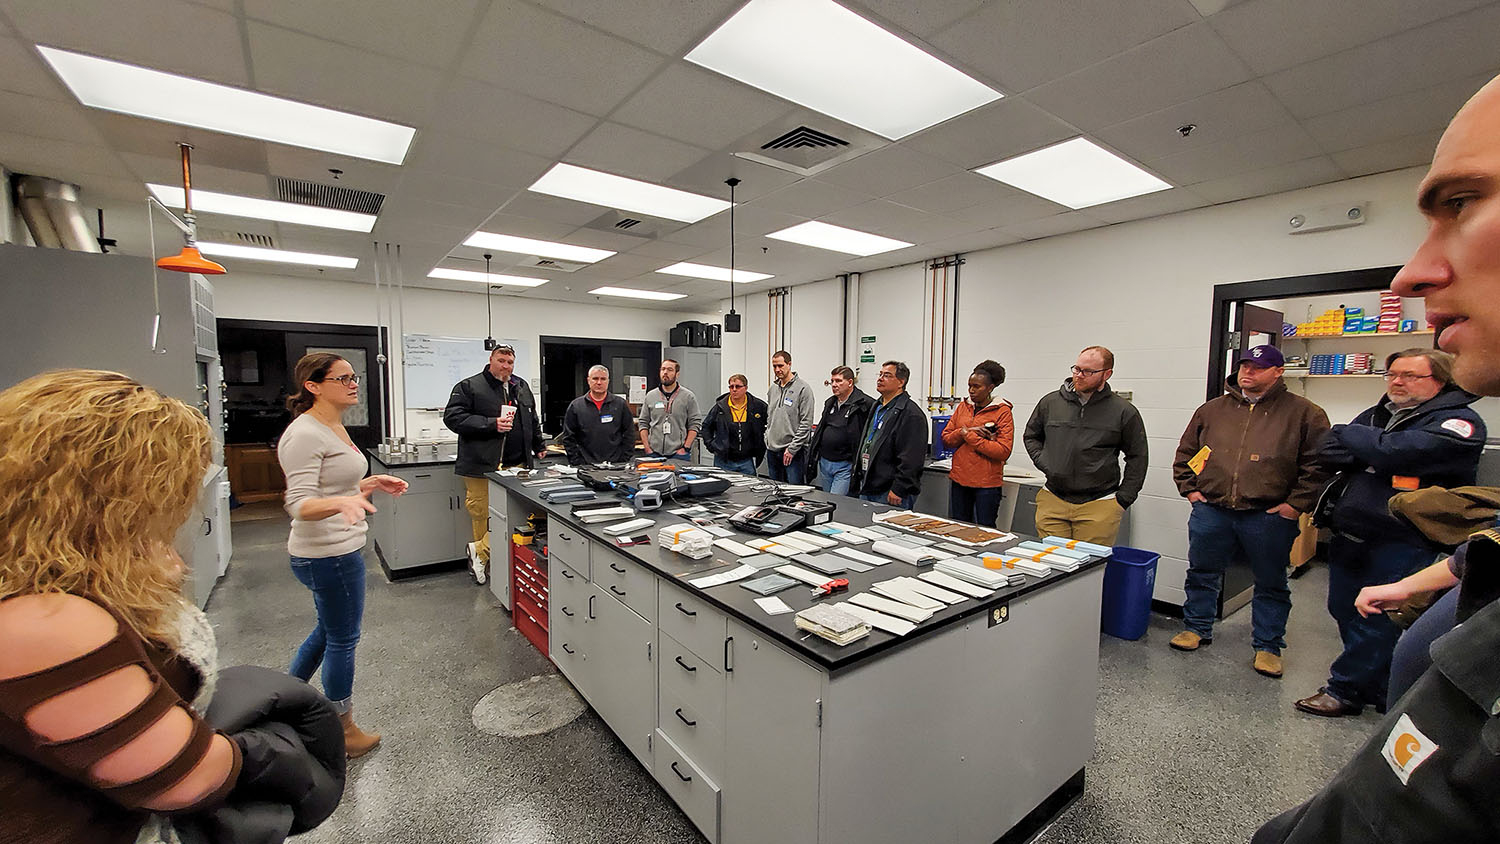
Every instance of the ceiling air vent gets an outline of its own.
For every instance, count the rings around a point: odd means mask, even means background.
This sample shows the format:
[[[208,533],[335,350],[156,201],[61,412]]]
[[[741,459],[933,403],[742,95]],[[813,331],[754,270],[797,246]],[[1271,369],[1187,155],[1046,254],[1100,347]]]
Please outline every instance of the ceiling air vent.
[[[762,145],[762,150],[802,148],[826,148],[849,147],[849,142],[806,126],[800,126]]]
[[[644,221],[633,218],[624,218],[614,223],[614,228],[621,229],[630,229],[642,223]]]
[[[663,220],[653,217],[622,213],[617,210],[610,210],[583,225],[593,230],[648,240],[659,238],[684,227],[684,223]],[[606,245],[606,248],[620,248]]]
[[[276,177],[276,198],[281,201],[318,207],[374,215],[378,214],[385,198],[383,194],[368,191],[280,177]]]
[[[584,263],[557,259],[538,257],[533,256],[516,263],[513,268],[522,269],[531,268],[572,273],[589,265]]]
[[[224,243],[272,249],[277,248],[273,237],[266,234],[243,232],[230,230],[199,229],[197,236],[199,240],[212,243]]]

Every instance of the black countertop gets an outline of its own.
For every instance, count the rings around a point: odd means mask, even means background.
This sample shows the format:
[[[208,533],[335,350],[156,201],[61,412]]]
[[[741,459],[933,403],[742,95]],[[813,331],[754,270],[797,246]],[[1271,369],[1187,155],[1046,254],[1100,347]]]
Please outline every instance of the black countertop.
[[[696,594],[737,620],[774,638],[784,647],[835,674],[863,663],[868,659],[910,643],[1034,591],[1089,572],[1104,564],[1105,559],[1094,559],[1070,573],[1052,573],[1042,578],[1027,576],[1023,585],[998,589],[990,598],[966,600],[940,610],[903,638],[874,628],[869,636],[842,647],[795,628],[794,614],[815,604],[810,587],[800,584],[777,594],[793,611],[772,617],[753,602],[761,596],[739,586],[740,581],[701,589],[683,581],[680,587]],[[715,545],[712,556],[697,561],[658,546],[655,538],[660,525],[689,523],[686,518],[666,511],[690,505],[694,500],[666,504],[662,510],[641,515],[655,519],[657,526],[633,533],[649,532],[652,544],[621,548],[599,530],[613,523],[585,525],[571,518],[571,505],[542,502],[539,488],[524,486],[525,479],[491,473],[486,477],[555,518],[588,535],[594,542],[637,561],[662,577],[683,580],[725,571],[738,565],[736,558]],[[850,582],[849,591],[817,602],[845,602],[853,594],[870,591],[871,584],[900,576],[912,576],[931,569],[931,565],[917,566],[897,560],[866,572],[845,572]],[[900,508],[815,491],[804,494],[804,499],[835,502],[833,520],[858,527],[870,525],[874,514]],[[697,501],[708,502],[727,500],[747,505],[759,502],[766,495],[733,488],[724,494]],[[995,552],[1033,537],[1017,534],[1017,538],[973,550]],[[1058,619],[1056,623],[1098,623],[1098,619]],[[737,531],[733,539],[742,543],[756,537]],[[847,546],[871,553],[871,543]],[[600,493],[601,498],[617,494]]]
[[[456,463],[456,444],[440,445],[436,454],[428,447],[420,447],[416,453],[398,454],[382,454],[377,448],[365,448],[366,454],[389,469],[414,468],[448,465]]]

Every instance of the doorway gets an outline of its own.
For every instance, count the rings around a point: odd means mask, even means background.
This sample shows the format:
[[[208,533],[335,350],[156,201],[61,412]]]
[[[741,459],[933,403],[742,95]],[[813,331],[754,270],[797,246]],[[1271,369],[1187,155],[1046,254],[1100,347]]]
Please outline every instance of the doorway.
[[[541,356],[541,403],[543,432],[553,437],[560,433],[567,407],[572,400],[587,392],[587,372],[592,367],[601,363],[610,370],[610,392],[626,396],[631,403],[631,412],[638,414],[641,397],[631,395],[630,379],[644,377],[648,385],[655,383],[662,355],[661,342],[548,336],[541,336],[540,340]]]

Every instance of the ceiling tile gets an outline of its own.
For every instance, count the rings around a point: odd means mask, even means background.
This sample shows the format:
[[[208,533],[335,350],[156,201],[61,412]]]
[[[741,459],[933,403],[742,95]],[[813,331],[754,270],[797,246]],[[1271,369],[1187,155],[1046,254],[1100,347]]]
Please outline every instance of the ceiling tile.
[[[507,147],[556,159],[600,122],[595,117],[475,80],[461,77],[449,83],[429,125],[446,133],[503,145]]]
[[[262,198],[272,198],[271,181],[264,172],[252,172],[215,166],[199,156],[196,148],[192,161],[192,180],[195,189]],[[181,167],[180,158],[170,156],[171,150],[166,148],[161,155],[146,155],[135,153],[122,153],[121,156],[134,173],[146,182],[179,186],[181,179]]]
[[[1149,162],[1149,168],[1174,185],[1186,185],[1305,159],[1318,155],[1322,150],[1302,126],[1295,123],[1286,123],[1267,130],[1172,155]]]
[[[1054,216],[1067,210],[1064,206],[1022,191],[997,183],[1002,190],[1002,199],[956,212],[950,216],[968,222],[975,230],[1007,226],[1031,220]]]
[[[266,144],[265,148],[268,172],[272,175],[324,184],[338,184],[389,195],[395,190],[401,175],[401,168],[395,165],[349,158],[295,147]],[[329,168],[335,168],[344,171],[336,181]]]
[[[990,229],[932,242],[926,245],[934,256],[975,252],[1019,242],[1023,239],[998,229]]]
[[[409,199],[389,203],[381,210],[380,219],[383,223],[407,220],[418,221],[440,227],[471,232],[478,228],[489,216],[489,212],[485,210],[439,202]]]
[[[489,9],[463,59],[462,68],[465,74],[602,118],[668,62],[663,57],[569,19],[511,0],[497,0]]]
[[[1336,152],[1409,136],[1424,131],[1441,132],[1458,110],[1491,76],[1487,74],[1440,85],[1436,87],[1386,98],[1349,109],[1308,119],[1304,122],[1308,130],[1327,152]]]
[[[1344,179],[1344,174],[1332,160],[1325,155],[1301,161],[1206,182],[1192,186],[1192,191],[1215,203],[1221,203],[1286,191]]]
[[[912,150],[900,145],[890,145],[836,166],[818,175],[818,180],[883,197],[955,174],[962,169],[953,164]]]
[[[0,159],[10,171],[66,180],[73,180],[86,173],[129,180],[132,175],[122,160],[111,150],[103,146],[94,146],[63,140],[42,138],[0,131]]]
[[[91,3],[84,13],[75,4],[53,0],[3,0],[0,5],[26,40],[243,88],[249,83],[237,20],[231,15],[177,0],[114,0],[104,3]]]
[[[69,140],[89,145],[104,146],[106,141],[87,119],[83,108],[75,104],[0,90],[0,124],[15,132],[46,138]]]
[[[621,253],[627,252],[647,241],[646,239],[615,231],[606,231],[580,226],[563,239],[567,243],[594,248],[605,249]]]
[[[1361,0],[1355,13],[1346,0],[1262,0],[1237,5],[1213,17],[1209,23],[1241,57],[1261,76],[1370,42],[1482,5],[1486,0]]]
[[[1187,0],[1135,0],[1125,12],[1116,0],[1015,0],[1003,3],[992,3],[931,38],[934,45],[989,76],[1009,93],[1024,91],[1094,64],[1201,19]]]
[[[729,200],[730,188],[724,183],[732,176],[742,181],[735,189],[735,197],[740,206],[757,201],[765,195],[798,181],[799,177],[790,172],[721,152],[706,156],[696,164],[681,171],[665,181],[668,186],[708,196]]]
[[[415,168],[501,185],[527,187],[540,177],[553,162],[547,158],[485,142],[432,131],[420,131],[417,136],[413,150],[408,156],[407,164]]]
[[[518,187],[495,185],[466,178],[435,173],[404,167],[401,181],[387,201],[398,202],[413,200],[437,202],[483,210],[487,216],[516,194]]]
[[[1094,132],[1097,137],[1118,151],[1139,161],[1152,161],[1169,155],[1234,139],[1292,121],[1290,114],[1260,81],[1251,81],[1215,92],[1181,104],[1132,119]],[[1183,137],[1176,129],[1191,122],[1195,127],[1188,137]]]
[[[77,103],[70,93],[63,87],[31,46],[13,38],[0,37],[0,90],[53,99],[65,99]]]
[[[672,65],[623,104],[611,116],[613,120],[687,143],[711,149],[720,149],[787,115],[794,108],[791,104],[743,84],[681,62]]]
[[[575,145],[563,158],[567,162],[588,168],[656,183],[692,166],[710,154],[707,150],[615,123],[606,122],[601,124]]]
[[[690,260],[703,254],[703,247],[690,244],[681,244],[663,240],[653,240],[640,244],[629,251],[631,255],[647,258],[656,261],[661,261],[663,266],[674,262]]]
[[[1171,214],[1209,205],[1207,200],[1184,188],[1176,188],[1168,190],[1087,208],[1089,216],[1097,218],[1107,223],[1116,223]]]
[[[1500,3],[1492,5],[1264,77],[1268,86],[1299,119],[1342,110],[1395,95],[1425,89],[1449,81],[1493,71],[1499,64],[1493,47],[1500,35]]]
[[[890,201],[926,212],[939,213],[949,213],[993,201],[1001,197],[1004,188],[994,180],[967,171],[888,196]]]
[[[756,200],[754,206],[808,218],[814,218],[837,210],[866,202],[874,197],[864,193],[813,179],[803,179]]]
[[[1060,118],[1088,130],[1100,129],[1149,112],[1157,111],[1248,80],[1251,73],[1205,23],[1183,28],[1101,63],[1029,92],[1028,99]]]
[[[86,174],[70,180],[80,185],[83,204],[87,207],[103,206],[113,202],[125,203],[118,213],[106,215],[106,229],[110,230],[109,237],[115,237],[113,231],[119,225],[112,219],[126,216],[137,217],[143,221],[146,212],[144,204],[145,189],[141,182],[135,179],[120,179],[101,175]]]
[[[1351,177],[1355,177],[1405,168],[1430,164],[1436,144],[1443,130],[1434,130],[1334,153],[1332,157],[1337,165]]]
[[[606,4],[593,0],[535,0],[541,5],[615,35],[678,59],[731,15],[744,0],[696,0],[686,3],[675,0],[612,0]]]
[[[479,0],[425,0],[419,3],[383,3],[374,14],[368,0],[319,0],[315,4],[293,0],[244,0],[244,16],[313,35],[317,37],[435,67],[449,67],[473,31]]]
[[[599,206],[528,191],[521,191],[500,210],[507,214],[531,217],[543,220],[582,226],[594,220],[610,209]]]
[[[492,215],[478,228],[487,232],[537,239],[566,242],[566,237],[577,229],[577,225],[544,220],[501,211]],[[473,249],[476,255],[482,254],[485,249]]]
[[[1104,226],[1102,221],[1078,211],[1072,211],[1048,217],[1004,227],[1006,233],[1025,240],[1034,240]]]
[[[195,167],[200,164],[227,170],[263,174],[267,172],[267,150],[270,145],[262,141],[107,112],[90,112],[90,121],[113,149],[122,154],[134,154],[166,160],[173,163],[176,174],[169,181],[180,182],[180,158],[178,142],[187,142],[193,146],[192,161]],[[350,160],[337,156],[329,156],[340,161]]]
[[[949,161],[965,169],[972,169],[1034,150],[1077,135],[1077,130],[1022,98],[1013,96],[975,110],[903,140],[902,146]]]
[[[935,214],[931,214],[886,200],[873,201],[823,216],[822,221],[913,243],[946,237],[959,233],[948,218]]]
[[[925,0],[921,3],[908,0],[855,0],[847,5],[857,12],[866,8],[876,16],[920,37],[928,37],[941,30],[983,5],[985,0]]]
[[[444,81],[439,71],[348,47],[289,30],[251,21],[246,26],[259,90],[301,101],[414,126],[425,125]]]

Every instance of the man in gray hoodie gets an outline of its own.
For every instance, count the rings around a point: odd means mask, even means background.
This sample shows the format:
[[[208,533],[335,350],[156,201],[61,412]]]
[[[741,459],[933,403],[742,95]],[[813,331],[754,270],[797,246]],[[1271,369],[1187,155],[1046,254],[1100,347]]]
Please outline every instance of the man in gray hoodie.
[[[768,390],[769,418],[766,433],[766,464],[769,476],[773,479],[799,484],[806,483],[806,454],[817,409],[817,402],[811,388],[790,369],[791,354],[783,349],[774,353],[771,361],[774,380]]]
[[[692,448],[701,428],[702,418],[698,402],[693,392],[678,382],[679,364],[675,359],[666,358],[661,362],[659,387],[646,393],[637,422],[641,443],[648,456],[690,460]]]

